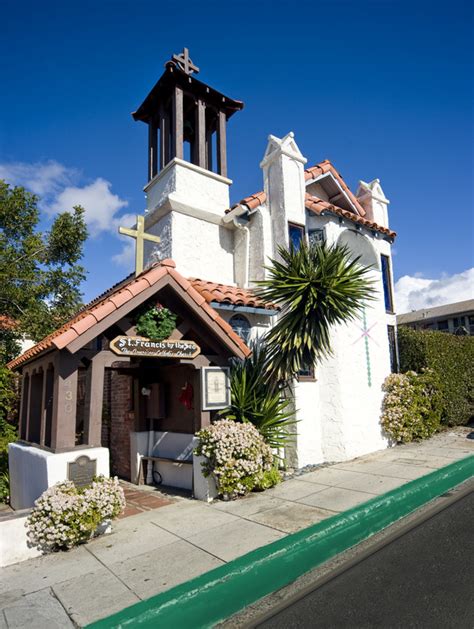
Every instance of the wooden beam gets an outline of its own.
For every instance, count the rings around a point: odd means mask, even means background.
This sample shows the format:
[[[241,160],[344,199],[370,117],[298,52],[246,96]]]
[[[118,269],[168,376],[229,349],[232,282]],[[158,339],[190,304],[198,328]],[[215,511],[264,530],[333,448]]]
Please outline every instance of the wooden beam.
[[[211,421],[210,411],[201,411],[202,404],[201,381],[201,373],[200,369],[195,369],[193,376],[194,402],[194,433],[205,427],[210,425]]]
[[[32,374],[30,381],[29,420],[28,426],[27,441],[40,445],[41,435],[42,409],[43,381],[44,379],[44,371],[38,367],[36,373]]]
[[[93,357],[87,371],[86,380],[86,391],[84,421],[85,444],[92,446],[101,446],[102,418],[105,368],[115,362],[116,356],[112,356],[110,351],[105,351],[99,353]]]
[[[81,335],[67,345],[67,350],[73,354],[84,347],[88,343],[111,327],[137,307],[153,296],[164,286],[170,283],[170,277],[166,275],[151,286],[135,296],[107,316]]]
[[[67,350],[73,354],[79,350],[96,337],[104,332],[118,321],[128,315],[132,311],[150,298],[155,296],[159,291],[168,286],[172,289],[178,300],[188,306],[192,313],[192,316],[196,316],[206,329],[210,331],[212,339],[220,340],[223,345],[228,348],[230,354],[244,359],[245,355],[240,347],[234,342],[229,337],[211,317],[203,312],[200,306],[194,301],[170,275],[166,275],[151,286],[132,298],[81,335],[72,341],[66,346]]]
[[[77,396],[78,368],[78,359],[66,350],[61,350],[56,355],[55,368],[54,391],[52,422],[51,447],[54,451],[64,451],[75,447],[76,414]]]
[[[180,340],[185,337],[186,333],[187,334],[191,327],[189,322],[185,321],[184,321],[174,329],[169,338],[173,340]]]
[[[158,168],[158,162],[157,139],[157,127],[155,119],[151,119],[148,124],[148,179],[151,180],[157,174]]]
[[[176,157],[183,160],[183,92],[181,88],[175,85],[173,95],[172,107],[173,113],[172,149],[172,157]]]
[[[46,397],[47,375],[47,371],[43,369],[42,394],[41,392],[40,423],[40,438],[39,442],[43,447],[45,444],[46,416]]]
[[[213,160],[213,154],[212,147],[213,135],[212,126],[207,128],[206,133],[206,169],[212,172]]]
[[[196,161],[197,165],[205,169],[206,167],[206,105],[200,98],[197,102],[196,113]]]
[[[20,439],[26,440],[27,436],[27,423],[28,419],[29,397],[30,377],[29,370],[24,369],[22,373],[21,393],[21,397],[19,419],[19,435]]]
[[[161,171],[169,161],[169,119],[166,112],[164,106],[160,107],[159,116],[160,139],[159,148],[159,165]]]
[[[31,405],[30,407],[31,400],[32,378],[32,372],[30,369],[27,375],[28,375],[28,389],[26,398],[26,413],[25,428],[25,432],[22,439],[28,440],[29,431],[30,411]]]
[[[227,166],[226,143],[226,116],[224,111],[220,110],[218,114],[217,135],[217,149],[218,173],[223,176],[227,178]]]

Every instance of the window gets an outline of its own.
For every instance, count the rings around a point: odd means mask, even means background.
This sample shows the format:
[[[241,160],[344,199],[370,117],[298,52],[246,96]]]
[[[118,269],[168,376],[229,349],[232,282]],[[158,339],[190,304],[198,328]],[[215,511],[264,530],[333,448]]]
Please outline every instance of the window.
[[[229,321],[232,328],[240,337],[247,345],[250,335],[251,327],[250,323],[246,317],[240,314],[233,315]]]
[[[453,324],[455,332],[458,328],[464,328],[465,326],[465,318],[464,316],[460,316],[458,317],[454,317],[453,320]]]
[[[314,381],[316,380],[315,376],[315,372],[314,365],[306,364],[308,365],[303,365],[302,369],[299,370],[298,375],[298,381]]]
[[[449,331],[449,327],[448,320],[437,321],[437,329],[440,331],[444,331],[448,332]]]
[[[304,226],[299,225],[292,223],[288,224],[290,246],[292,245],[297,251],[300,247],[300,243],[304,240],[305,234],[305,230]]]
[[[325,240],[325,230],[321,228],[322,229],[310,229],[309,232],[309,243],[310,245],[319,244],[324,244]]]
[[[389,256],[381,255],[382,278],[383,282],[384,296],[385,306],[386,312],[393,313],[394,311],[392,291],[391,282],[391,278],[390,261]]]
[[[396,331],[395,326],[387,326],[388,331],[389,347],[390,359],[391,369],[392,373],[396,373],[399,371],[398,350]]]
[[[468,319],[469,323],[469,329],[470,335],[474,335],[474,315],[469,315]]]

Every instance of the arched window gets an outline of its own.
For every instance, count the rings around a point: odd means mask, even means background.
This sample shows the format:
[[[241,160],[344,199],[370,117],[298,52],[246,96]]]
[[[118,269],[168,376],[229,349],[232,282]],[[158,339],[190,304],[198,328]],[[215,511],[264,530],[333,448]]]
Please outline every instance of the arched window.
[[[246,317],[240,314],[233,315],[229,321],[232,328],[240,337],[245,343],[248,343],[251,327],[250,323]]]

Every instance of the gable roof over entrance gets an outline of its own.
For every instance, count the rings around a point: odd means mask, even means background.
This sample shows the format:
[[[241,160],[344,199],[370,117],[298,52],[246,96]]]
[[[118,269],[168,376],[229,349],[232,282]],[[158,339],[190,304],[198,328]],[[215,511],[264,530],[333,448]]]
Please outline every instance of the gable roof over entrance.
[[[170,285],[188,301],[207,325],[215,331],[222,341],[234,355],[242,358],[250,354],[250,350],[241,338],[235,333],[231,327],[209,304],[206,298],[185,278],[176,269],[175,261],[168,259],[151,267],[138,276],[122,283],[93,302],[74,317],[7,365],[10,369],[14,369],[48,351],[66,349],[73,353],[112,325],[132,310],[151,297],[164,286]]]

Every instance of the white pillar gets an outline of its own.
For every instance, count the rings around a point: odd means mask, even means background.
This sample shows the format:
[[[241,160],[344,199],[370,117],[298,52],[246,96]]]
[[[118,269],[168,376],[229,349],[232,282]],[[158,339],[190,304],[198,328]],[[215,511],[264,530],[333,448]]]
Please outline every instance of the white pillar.
[[[388,210],[388,206],[390,202],[386,197],[381,186],[379,179],[375,179],[368,183],[361,180],[356,193],[357,198],[367,213],[365,218],[373,221],[379,225],[385,227],[389,228]]]
[[[264,175],[264,187],[267,197],[267,205],[270,215],[273,234],[272,256],[276,256],[279,245],[288,246],[289,242],[288,231],[288,221],[301,225],[305,225],[305,193],[304,166],[307,161],[301,153],[294,139],[294,135],[291,131],[282,140],[270,134],[268,141],[268,145],[263,159],[260,165]]]

